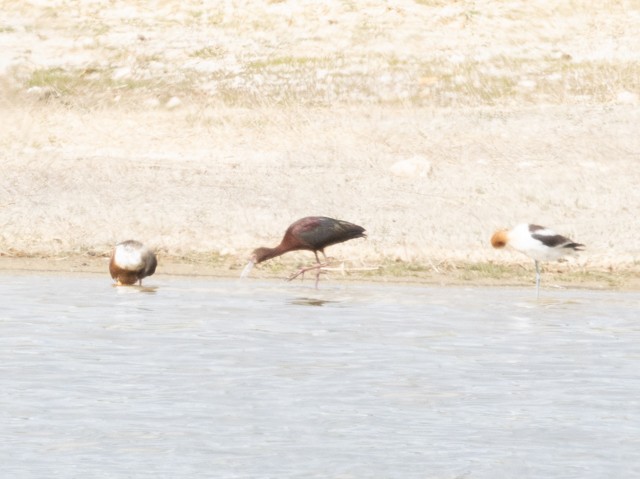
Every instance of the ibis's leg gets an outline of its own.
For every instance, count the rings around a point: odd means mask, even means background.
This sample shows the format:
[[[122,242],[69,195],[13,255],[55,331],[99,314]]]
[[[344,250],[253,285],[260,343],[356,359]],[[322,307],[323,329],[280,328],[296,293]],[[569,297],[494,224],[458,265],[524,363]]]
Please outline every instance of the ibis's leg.
[[[318,264],[308,267],[303,268],[298,271],[290,276],[287,280],[290,281],[298,277],[304,278],[304,272],[316,270],[316,289],[319,281],[320,274],[324,273],[323,268],[327,267],[329,263],[318,263]]]

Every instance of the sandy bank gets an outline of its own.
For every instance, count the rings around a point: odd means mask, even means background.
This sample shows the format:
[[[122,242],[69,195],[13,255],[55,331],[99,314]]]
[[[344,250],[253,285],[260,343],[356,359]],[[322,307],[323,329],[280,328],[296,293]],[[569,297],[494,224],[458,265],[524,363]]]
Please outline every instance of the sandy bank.
[[[0,256],[9,262],[48,257],[67,265],[65,258],[105,258],[116,242],[131,238],[145,242],[164,257],[225,272],[241,264],[254,247],[275,245],[290,222],[307,215],[328,215],[363,225],[369,238],[331,247],[329,254],[354,265],[385,265],[381,276],[441,281],[444,272],[464,271],[475,281],[493,281],[502,265],[528,265],[519,254],[492,250],[487,242],[493,230],[525,221],[546,225],[587,245],[587,250],[571,264],[548,267],[614,275],[604,283],[617,285],[636,275],[640,262],[638,137],[640,68],[635,47],[640,14],[619,4],[598,8],[587,2],[565,7],[525,2],[489,2],[478,12],[474,2],[397,2],[385,8],[377,2],[334,2],[331,7],[310,2],[236,2],[217,9],[189,2],[167,2],[152,12],[144,2],[97,3],[76,10],[5,1],[0,58]],[[305,260],[295,257],[281,264],[291,266]]]
[[[356,264],[349,262],[335,261],[323,276],[322,284],[334,284],[342,282],[361,282],[407,284],[421,284],[427,286],[534,287],[534,271],[531,264],[485,263],[454,264],[443,262],[437,265],[424,266],[399,262],[389,262],[377,264]],[[55,275],[89,275],[103,277],[106,285],[112,283],[108,271],[108,258],[89,255],[69,255],[60,257],[14,257],[0,256],[0,274],[7,276],[40,274]],[[635,291],[640,290],[640,276],[635,268],[620,268],[616,270],[586,269],[566,264],[552,264],[543,269],[543,289],[566,288],[605,289]],[[146,284],[171,281],[172,278],[213,279],[230,279],[237,280],[244,265],[231,258],[214,258],[199,255],[190,257],[159,257],[159,270],[154,276],[146,279]],[[243,280],[249,283],[256,280],[284,281],[300,267],[309,265],[301,255],[293,260],[275,262],[256,267],[250,278]],[[311,288],[314,280],[312,275],[304,280]]]

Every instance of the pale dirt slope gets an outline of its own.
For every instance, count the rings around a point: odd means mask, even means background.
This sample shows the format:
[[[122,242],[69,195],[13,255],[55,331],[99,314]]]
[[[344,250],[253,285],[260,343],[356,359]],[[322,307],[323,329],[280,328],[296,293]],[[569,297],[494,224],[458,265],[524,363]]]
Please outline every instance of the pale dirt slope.
[[[640,204],[639,61],[640,2],[609,2],[599,8],[586,1],[548,7],[548,2],[417,2],[292,2],[182,2],[4,2],[0,2],[0,165],[0,251],[6,255],[106,254],[116,241],[134,237],[170,256],[221,255],[240,265],[255,246],[276,245],[288,224],[301,216],[322,214],[365,225],[370,238],[332,247],[328,253],[365,265],[400,259],[436,267],[449,262],[522,261],[518,255],[492,250],[487,242],[494,228],[535,221],[588,245],[578,263],[584,267],[636,270],[640,255],[640,236],[637,214]]]

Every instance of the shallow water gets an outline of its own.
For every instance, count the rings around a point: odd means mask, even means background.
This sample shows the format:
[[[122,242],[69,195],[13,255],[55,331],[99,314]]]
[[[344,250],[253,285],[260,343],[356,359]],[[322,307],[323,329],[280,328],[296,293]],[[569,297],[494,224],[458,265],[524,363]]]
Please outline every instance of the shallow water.
[[[0,458],[4,477],[21,478],[163,477],[286,478],[409,478],[640,477],[640,294],[544,289],[536,302],[534,289],[441,288],[325,282],[315,291],[312,281],[302,283],[146,278],[147,287],[112,287],[106,277],[0,276]]]

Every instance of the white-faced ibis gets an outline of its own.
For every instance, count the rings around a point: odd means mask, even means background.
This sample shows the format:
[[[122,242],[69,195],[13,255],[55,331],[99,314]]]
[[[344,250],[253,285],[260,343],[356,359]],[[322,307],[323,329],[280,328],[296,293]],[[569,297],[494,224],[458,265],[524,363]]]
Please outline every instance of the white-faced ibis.
[[[304,268],[294,275],[290,279],[312,269],[318,269],[317,281],[321,266],[317,252],[321,252],[326,260],[325,248],[329,246],[356,238],[366,237],[365,228],[346,221],[320,216],[312,216],[299,219],[288,227],[280,244],[273,248],[261,247],[254,250],[250,261],[244,269],[241,276],[244,277],[248,275],[254,265],[289,252],[299,250],[313,251],[318,265],[308,268]]]
[[[109,268],[111,276],[115,281],[117,285],[132,285],[138,281],[141,286],[143,278],[153,275],[157,266],[157,260],[155,254],[140,242],[133,240],[128,240],[117,244],[111,257]]]
[[[536,290],[538,296],[539,294],[540,276],[539,261],[556,261],[567,255],[571,255],[583,250],[584,245],[580,244],[545,227],[533,224],[520,224],[509,230],[503,229],[494,233],[491,239],[491,243],[494,248],[501,248],[508,246],[528,256],[534,260],[536,269]]]

